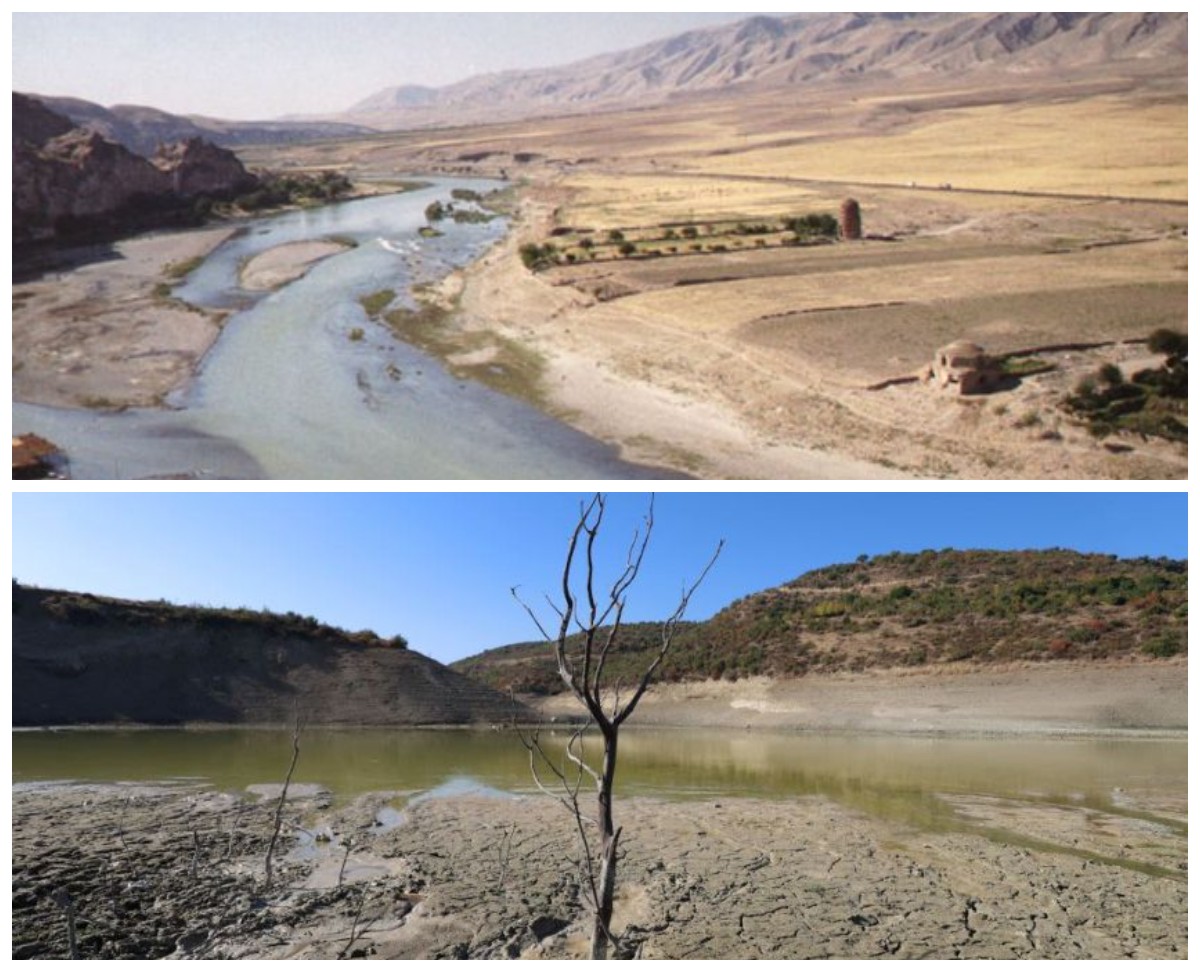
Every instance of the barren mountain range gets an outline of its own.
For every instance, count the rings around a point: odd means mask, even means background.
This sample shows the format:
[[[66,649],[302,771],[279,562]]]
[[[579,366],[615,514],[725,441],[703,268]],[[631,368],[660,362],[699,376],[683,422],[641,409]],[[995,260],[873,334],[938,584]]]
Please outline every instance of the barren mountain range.
[[[669,39],[559,67],[520,70],[477,76],[439,89],[410,84],[385,89],[332,116],[257,122],[231,122],[197,116],[180,116],[141,106],[104,107],[75,98],[42,98],[51,109],[139,153],[151,153],[159,143],[197,136],[224,146],[352,137],[376,130],[428,127],[627,107],[697,96],[736,95],[739,90],[779,88],[781,96],[795,96],[807,85],[849,84],[866,79],[894,78],[909,83],[963,79],[990,73],[1017,78],[1045,73],[1057,79],[1177,74],[1187,63],[1187,15],[1180,13],[948,13],[874,14],[834,13],[751,18],[734,24],[688,32]]]
[[[368,98],[338,116],[338,120],[389,129],[647,104],[678,97],[736,90],[743,86],[774,87],[797,93],[807,84],[849,82],[868,77],[906,79],[964,77],[988,70],[1023,75],[1044,70],[1060,76],[1119,66],[1132,72],[1174,70],[1187,61],[1187,19],[1185,14],[1132,13],[892,14],[833,13],[753,18],[729,25],[690,32],[662,41],[560,67],[485,75],[437,89],[409,85],[388,89]]]

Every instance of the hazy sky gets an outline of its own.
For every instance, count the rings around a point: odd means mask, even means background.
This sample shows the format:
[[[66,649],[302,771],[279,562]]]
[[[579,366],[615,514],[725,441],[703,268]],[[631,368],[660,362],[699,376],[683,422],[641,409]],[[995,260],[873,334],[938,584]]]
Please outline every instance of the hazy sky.
[[[563,64],[599,53],[626,48],[691,29],[746,17],[748,13],[545,14],[417,13],[339,14],[276,13],[272,14],[140,14],[18,13],[13,15],[13,90],[48,95],[69,95],[104,104],[143,104],[178,113],[261,120],[286,114],[338,112],[383,88],[404,84],[441,86],[482,72]]]
[[[532,603],[557,590],[567,537],[577,515],[580,494],[170,493],[36,493],[13,494],[13,576],[24,583],[140,599],[164,598],[175,603],[295,611],[354,630],[368,627],[383,635],[403,634],[413,648],[445,662],[536,635],[529,621],[509,595],[517,584]],[[642,583],[631,598],[629,620],[658,619],[673,609],[683,583],[695,575],[722,537],[728,548],[694,602],[690,619],[703,620],[738,597],[793,579],[810,569],[870,554],[951,547],[1010,549],[1060,547],[1124,555],[1187,557],[1187,498],[1185,494],[867,493],[821,494],[670,493],[657,498],[657,526]],[[607,537],[610,550],[621,556],[646,504],[641,494],[613,495]]]

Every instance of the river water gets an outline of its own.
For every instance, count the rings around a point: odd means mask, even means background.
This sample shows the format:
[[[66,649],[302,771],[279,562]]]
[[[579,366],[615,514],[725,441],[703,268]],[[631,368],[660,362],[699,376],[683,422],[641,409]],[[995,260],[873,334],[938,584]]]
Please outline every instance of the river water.
[[[1186,790],[1187,750],[1186,740],[1128,739],[920,738],[701,730],[633,729],[622,733],[618,790],[623,794],[679,799],[749,796],[775,798],[820,794],[865,812],[933,826],[950,813],[940,794],[970,794],[1055,802],[1119,812],[1119,790]],[[67,730],[13,732],[13,782],[20,785],[47,780],[132,781],[197,780],[229,791],[283,779],[291,754],[290,733],[265,730]],[[295,780],[327,787],[341,800],[366,792],[392,790],[414,793],[458,792],[473,789],[527,794],[533,790],[526,751],[511,731],[349,729],[305,731]],[[562,746],[562,733],[542,738]]]
[[[438,180],[418,192],[364,199],[254,221],[244,234],[219,247],[174,293],[195,305],[236,309],[193,383],[170,403],[179,410],[140,410],[106,414],[14,404],[14,429],[33,429],[66,449],[75,478],[137,478],[175,474],[207,478],[341,479],[660,479],[662,472],[619,462],[614,450],[517,401],[450,375],[435,361],[368,319],[358,299],[386,288],[406,295],[410,285],[433,281],[477,258],[505,232],[504,223],[440,224],[441,238],[421,238],[425,208],[435,199],[448,200],[453,187],[486,191],[496,184],[469,180]],[[306,276],[267,296],[245,292],[238,285],[239,266],[250,257],[283,244],[332,237],[352,239],[359,245],[316,265]],[[363,329],[364,340],[349,339],[355,328]]]

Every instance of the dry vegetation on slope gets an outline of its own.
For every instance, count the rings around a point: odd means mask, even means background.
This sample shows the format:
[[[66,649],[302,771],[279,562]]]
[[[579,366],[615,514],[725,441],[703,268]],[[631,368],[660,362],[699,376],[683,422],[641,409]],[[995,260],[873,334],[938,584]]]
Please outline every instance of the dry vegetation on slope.
[[[781,677],[967,662],[984,666],[1030,661],[1135,660],[1183,655],[1187,649],[1187,561],[1118,558],[1055,550],[1042,552],[947,551],[888,555],[813,571],[785,585],[743,598],[705,622],[682,629],[661,677],[670,682],[765,675]],[[457,670],[503,691],[553,693],[561,687],[549,647],[531,643],[497,649],[454,664]],[[658,639],[657,624],[633,625],[608,666],[615,676],[640,671]]]

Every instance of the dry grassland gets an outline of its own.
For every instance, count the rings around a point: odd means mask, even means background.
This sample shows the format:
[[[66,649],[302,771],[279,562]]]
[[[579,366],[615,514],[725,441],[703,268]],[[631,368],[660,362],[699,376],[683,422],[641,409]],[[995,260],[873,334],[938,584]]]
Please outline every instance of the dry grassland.
[[[756,218],[773,219],[787,213],[826,210],[837,205],[836,194],[812,188],[696,176],[587,173],[570,177],[568,184],[574,193],[572,199],[559,216],[566,225],[585,227],[617,227],[652,226],[667,222]]]
[[[1042,344],[1137,341],[1159,327],[1187,328],[1187,117],[1183,84],[1160,86],[1153,95],[1111,79],[1097,85],[902,92],[864,87],[815,92],[805,99],[747,95],[594,116],[382,137],[340,147],[342,159],[365,171],[505,174],[523,187],[513,236],[466,278],[458,327],[489,332],[527,347],[546,363],[536,399],[640,461],[680,464],[704,477],[804,478],[896,475],[1038,478],[1186,477],[1186,448],[1138,440],[1098,442],[1067,421],[1057,404],[1078,380],[1107,361],[1144,367],[1146,354],[1135,345],[1050,356],[1057,370],[992,396],[965,401],[920,384],[869,392],[866,385],[914,373],[946,342],[967,337],[1000,354]],[[531,276],[516,257],[520,243],[546,241],[557,227],[585,228],[600,241],[610,228],[631,231],[630,239],[660,237],[662,224],[761,220],[832,211],[849,195],[861,201],[867,233],[888,239],[812,248],[786,248],[734,239],[729,253],[685,253],[661,258],[583,262]],[[329,147],[286,149],[292,163],[309,164]]]
[[[1144,103],[1137,98],[1109,96],[1073,103],[997,105],[949,110],[918,121],[912,128],[880,135],[809,141],[777,148],[757,148],[709,157],[693,166],[706,173],[795,177],[869,183],[912,183],[1017,192],[1025,191],[1141,197],[1180,200],[1187,199],[1187,103]]]

